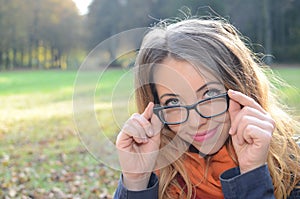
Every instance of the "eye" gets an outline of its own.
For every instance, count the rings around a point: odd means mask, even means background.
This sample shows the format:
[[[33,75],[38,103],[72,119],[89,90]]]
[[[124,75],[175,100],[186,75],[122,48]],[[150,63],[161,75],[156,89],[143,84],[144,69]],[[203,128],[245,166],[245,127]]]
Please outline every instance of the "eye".
[[[166,101],[164,104],[166,106],[173,106],[181,104],[180,103],[179,99],[175,98],[171,98],[167,100]]]
[[[221,94],[221,90],[217,89],[211,89],[207,90],[204,94],[204,98],[208,98],[216,96]]]

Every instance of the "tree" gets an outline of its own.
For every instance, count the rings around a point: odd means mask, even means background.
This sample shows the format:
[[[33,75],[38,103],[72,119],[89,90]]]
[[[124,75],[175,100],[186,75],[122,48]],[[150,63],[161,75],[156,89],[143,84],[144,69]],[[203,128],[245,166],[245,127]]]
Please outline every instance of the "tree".
[[[105,40],[123,31],[139,27],[144,27],[150,20],[147,14],[149,11],[151,1],[143,0],[94,0],[89,9],[89,13],[87,16],[87,28],[90,32],[90,37],[89,35],[87,42],[89,50],[93,49],[96,45]],[[115,60],[117,57],[119,45],[121,41],[116,38],[114,39],[108,40],[107,52],[109,56],[108,60]],[[136,43],[133,40],[132,43]],[[119,64],[115,62],[114,64]]]
[[[76,47],[77,41],[80,40],[78,35],[80,20],[81,20],[76,7],[72,0],[66,0],[62,1],[56,0],[0,0],[0,66],[4,69],[12,69],[16,66],[24,67],[27,66],[33,68],[41,68],[55,66],[55,65],[60,66],[63,64],[62,59],[67,56],[71,49]]]
[[[139,27],[148,27],[158,22],[163,19],[176,16],[181,8],[188,2],[188,7],[192,8],[205,5],[195,1],[166,0],[94,0],[89,8],[89,12],[86,19],[87,23],[87,29],[91,32],[87,42],[88,44],[88,49],[93,49],[96,45],[114,35],[123,31]],[[114,40],[110,40],[112,41],[107,48],[107,51],[109,55],[109,60],[115,60],[120,41]],[[216,2],[210,4],[217,5],[221,4]]]
[[[80,22],[81,18],[78,16],[78,12],[76,8],[74,3],[70,0],[66,0],[62,1],[58,0],[48,0],[47,3],[43,3],[43,4],[40,8],[39,22],[38,45],[43,47],[44,51],[50,50],[50,58],[52,66],[62,67],[64,63],[62,59],[66,59],[62,56],[69,53],[71,49],[76,48],[76,44],[80,42],[79,34],[80,30]]]
[[[18,52],[24,52],[24,45],[26,47],[28,34],[25,30],[29,19],[28,15],[23,15],[27,7],[28,7],[24,1],[20,0],[9,1],[1,0],[0,3],[0,39],[1,37],[0,44],[0,67],[1,65],[3,70],[8,68],[13,69],[14,65],[21,64],[23,63],[17,63],[17,59],[16,59]]]

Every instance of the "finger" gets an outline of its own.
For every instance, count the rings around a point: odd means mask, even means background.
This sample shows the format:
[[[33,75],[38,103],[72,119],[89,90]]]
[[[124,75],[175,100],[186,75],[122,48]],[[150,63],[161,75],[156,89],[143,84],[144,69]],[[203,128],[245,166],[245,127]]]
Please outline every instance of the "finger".
[[[151,118],[153,114],[153,110],[154,104],[153,102],[149,102],[149,103],[142,114],[141,114],[145,119],[149,121]]]
[[[150,128],[146,133],[148,137],[151,137],[159,133],[160,133],[161,130],[163,126],[159,118],[154,114],[153,113],[154,104],[153,102],[149,102],[149,103],[145,110],[142,114],[143,117],[148,121],[150,121]],[[146,123],[145,121],[142,122]],[[149,124],[148,122],[147,124]]]
[[[274,128],[272,124],[268,122],[261,120],[258,119],[258,118],[250,116],[244,116],[241,121],[239,127],[238,125],[237,134],[239,143],[243,143],[243,139],[245,139],[244,135],[245,133],[249,133],[249,126],[251,127],[250,129],[255,129],[252,127],[256,127],[258,128],[262,131],[264,132],[268,132],[271,135],[274,130]]]
[[[119,135],[117,140],[120,140],[119,144],[120,144],[123,146],[128,146],[135,142],[139,144],[148,142],[148,139],[144,132],[144,129],[131,118],[131,119],[126,122],[123,127]]]
[[[270,143],[272,135],[273,134],[255,125],[248,125],[243,132],[243,137],[245,142],[250,144],[254,144],[258,147],[262,147],[264,145],[268,145],[268,143]]]
[[[233,135],[235,132],[236,126],[233,124],[237,123],[235,121],[237,120],[236,117],[241,110],[241,108],[240,104],[234,101],[235,100],[230,100],[229,108],[228,110],[230,117],[231,123],[231,127],[229,131],[229,134]]]
[[[161,121],[157,116],[158,115],[153,114],[151,118],[151,125],[153,134],[152,136],[156,135],[160,133],[163,127],[163,125]]]
[[[254,140],[253,142],[254,137],[251,137],[251,133],[254,133],[251,131],[260,131],[259,128],[259,127],[252,125],[247,125],[243,131],[238,131],[238,133],[237,133],[233,136],[232,136],[234,144],[241,146],[243,146],[245,144],[253,144]]]
[[[145,138],[150,137],[154,134],[153,131],[150,121],[145,118],[145,117],[137,113],[132,116],[132,121],[133,119],[132,126],[133,124],[136,128],[138,133],[139,132],[141,137]]]
[[[129,142],[130,142],[131,139],[131,143],[133,140],[138,142],[139,143],[146,141],[147,137],[145,132],[149,129],[151,129],[151,127],[150,122],[145,119],[144,117],[137,113],[134,113],[125,123],[119,135],[118,136],[119,140],[123,140]]]
[[[154,114],[153,115],[153,111],[154,103],[153,102],[149,102],[149,103],[142,114],[140,115],[144,118],[141,118],[142,123],[141,125],[145,127],[146,131],[146,135],[150,137],[154,135],[154,132],[152,126],[151,128],[151,123],[148,123],[151,122],[151,119]],[[146,122],[147,120],[148,122]]]
[[[118,134],[116,142],[116,145],[117,149],[121,150],[125,150],[129,148],[131,148],[131,146],[137,141],[135,141],[133,136],[131,136],[126,133],[122,131]],[[139,140],[138,141],[139,143]]]
[[[133,140],[131,136],[130,138],[129,136],[125,134],[121,131],[118,135],[116,141],[116,145],[117,149],[121,150],[124,149],[128,148],[131,144]]]
[[[244,140],[242,136],[238,134],[235,134],[231,136],[234,147],[235,145],[242,146],[244,144]]]
[[[228,113],[229,111],[231,121],[233,121],[236,116],[240,111],[241,109],[241,105],[237,102],[233,100],[230,100],[229,104]]]
[[[264,113],[266,113],[266,112],[255,100],[248,96],[240,92],[236,91],[230,89],[228,92],[228,94],[230,98],[231,99],[237,102],[243,106],[248,106],[256,109]]]
[[[235,116],[234,121],[231,122],[231,133],[236,133],[236,130],[248,124],[249,124],[249,122],[252,122],[253,125],[257,125],[259,126],[268,128],[268,129],[273,131],[273,130],[275,127],[275,123],[274,121],[269,114],[265,114],[261,112],[256,109],[249,107],[243,107]]]
[[[237,132],[243,132],[245,128],[249,125],[253,125],[258,127],[262,129],[271,133],[274,131],[274,127],[273,124],[267,121],[258,119],[257,117],[247,116],[246,116],[241,119],[240,124],[238,127]]]

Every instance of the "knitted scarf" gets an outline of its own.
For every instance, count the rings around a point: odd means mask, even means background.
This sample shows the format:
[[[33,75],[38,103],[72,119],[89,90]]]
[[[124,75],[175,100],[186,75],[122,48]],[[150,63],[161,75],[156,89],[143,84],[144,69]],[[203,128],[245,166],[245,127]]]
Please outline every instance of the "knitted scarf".
[[[190,180],[192,184],[193,189],[193,193],[192,198],[197,199],[209,199],[224,198],[222,191],[221,184],[219,177],[224,171],[237,166],[228,153],[226,146],[224,145],[216,154],[212,155],[208,165],[206,160],[197,153],[188,152],[184,163],[186,171]],[[168,191],[174,199],[182,198],[182,194],[187,193],[187,188],[183,179],[179,174],[176,179],[180,187],[173,185],[169,186]]]

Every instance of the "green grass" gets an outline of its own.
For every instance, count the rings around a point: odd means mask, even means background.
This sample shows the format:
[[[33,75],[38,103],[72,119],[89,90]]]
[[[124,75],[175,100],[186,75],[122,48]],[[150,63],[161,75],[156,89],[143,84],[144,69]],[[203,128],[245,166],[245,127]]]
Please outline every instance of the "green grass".
[[[283,99],[281,101],[289,106],[289,108],[295,112],[296,116],[300,118],[300,68],[277,68],[273,70],[275,74],[279,76],[282,80],[288,84],[289,85],[285,85],[283,84],[278,86],[282,92],[282,96],[279,96]]]
[[[13,72],[8,73],[0,74],[0,92],[2,96],[23,95],[28,95],[30,94],[39,96],[46,95],[52,95],[54,94],[61,99],[68,99],[72,95],[73,89],[73,83],[76,73],[67,71],[66,72],[50,71],[36,71],[34,72],[17,72],[13,73]]]
[[[77,80],[76,71],[33,71],[1,72],[0,77],[0,198],[7,196],[11,198],[21,198],[21,196],[31,196],[37,198],[43,198],[53,194],[58,197],[58,188],[66,195],[77,196],[84,198],[95,198],[102,194],[111,197],[116,186],[119,176],[119,171],[111,169],[96,160],[87,152],[77,136],[76,124],[73,117],[73,95],[74,87],[79,97],[92,96],[95,101],[94,111],[97,119],[101,122],[100,126],[106,135],[112,139],[117,133],[122,124],[134,110],[132,94],[132,75],[125,70],[109,70],[99,79],[100,71],[82,72]],[[300,68],[286,68],[274,70],[284,79],[295,88],[290,88],[282,86],[280,88],[285,94],[285,99],[289,105],[295,109],[298,116],[300,112],[300,97],[299,93],[300,83]],[[90,122],[91,115],[83,111],[80,120],[86,129],[86,135],[92,129],[91,133],[95,133]],[[75,80],[83,83],[74,85]],[[83,105],[75,108],[82,108]]]
[[[119,176],[119,172],[108,168],[92,157],[84,148],[77,135],[76,128],[73,117],[73,98],[74,82],[77,76],[76,71],[24,71],[22,72],[4,72],[0,73],[0,190],[0,199],[4,196],[16,197],[27,196],[35,196],[35,198],[43,198],[56,193],[55,190],[60,189],[64,194],[79,195],[83,198],[96,198],[97,195],[107,193],[108,197],[111,196],[115,188]],[[97,99],[97,93],[102,96],[109,96],[119,78],[127,71],[113,70],[107,72],[100,78],[101,71],[84,72],[80,77],[85,84],[96,83],[93,87],[98,88],[95,92],[95,99]],[[103,118],[102,115],[110,111],[110,105],[104,113],[102,103],[108,102],[97,101],[95,105],[97,107],[95,111],[97,115],[104,123],[111,124],[109,117]],[[110,125],[109,127],[104,127],[109,131],[116,132],[118,127]],[[85,125],[89,125],[88,119]]]

